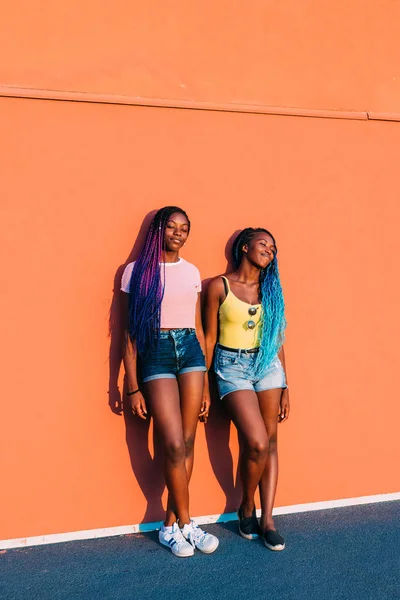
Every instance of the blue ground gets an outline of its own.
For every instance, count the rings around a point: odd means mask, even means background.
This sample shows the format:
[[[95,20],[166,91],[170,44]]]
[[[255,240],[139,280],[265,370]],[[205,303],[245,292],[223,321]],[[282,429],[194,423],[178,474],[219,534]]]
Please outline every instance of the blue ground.
[[[277,526],[287,539],[287,547],[282,553],[274,553],[266,549],[261,542],[244,540],[237,533],[237,523],[231,523],[204,527],[220,538],[220,546],[214,555],[203,555],[197,552],[193,558],[179,559],[158,544],[156,533],[142,534],[13,550],[0,554],[0,600],[87,600],[154,599],[195,600],[199,599],[338,600],[400,600],[400,501],[330,510],[276,517]]]

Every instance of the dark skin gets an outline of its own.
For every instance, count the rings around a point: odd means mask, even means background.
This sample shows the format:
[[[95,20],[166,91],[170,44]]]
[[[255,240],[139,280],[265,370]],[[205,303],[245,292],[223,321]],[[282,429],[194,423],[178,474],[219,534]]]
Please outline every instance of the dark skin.
[[[244,517],[250,517],[255,505],[254,498],[257,487],[259,488],[262,513],[260,523],[262,530],[275,530],[272,513],[277,484],[278,472],[277,437],[278,423],[286,421],[290,411],[289,390],[280,388],[257,393],[247,390],[233,392],[224,397],[224,401],[243,443],[243,450],[240,460],[240,473],[243,487],[242,512]],[[259,286],[261,270],[266,268],[272,261],[276,252],[276,248],[271,237],[264,233],[257,233],[251,241],[243,246],[243,254],[241,262],[237,270],[227,276],[232,293],[244,302],[253,305],[260,303]],[[212,280],[208,286],[205,317],[207,368],[211,368],[215,345],[218,339],[218,310],[226,296],[223,279],[219,276]],[[284,350],[282,346],[278,354],[286,373]]]
[[[188,485],[192,474],[194,457],[193,450],[198,419],[206,423],[209,414],[210,402],[206,372],[190,372],[179,375],[177,380],[164,378],[153,380],[143,384],[144,394],[140,391],[125,398],[130,405],[132,414],[142,419],[147,419],[146,400],[149,404],[157,433],[163,447],[165,459],[164,471],[167,487],[169,491],[165,525],[170,526],[178,520],[181,527],[190,523]],[[189,226],[186,217],[180,213],[173,213],[167,223],[164,240],[163,262],[172,263],[179,261],[179,251],[188,238]],[[135,345],[126,333],[127,341],[124,356],[124,364],[128,382],[128,392],[138,390],[137,369],[137,354]],[[202,325],[199,293],[196,308],[196,334],[205,355],[205,339]],[[128,294],[124,294],[126,306],[127,311]]]

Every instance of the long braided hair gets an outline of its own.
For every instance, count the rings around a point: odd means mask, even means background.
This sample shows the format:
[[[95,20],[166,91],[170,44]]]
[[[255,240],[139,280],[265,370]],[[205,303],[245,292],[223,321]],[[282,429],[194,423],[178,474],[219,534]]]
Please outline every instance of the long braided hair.
[[[157,345],[159,339],[160,327],[161,305],[164,293],[165,281],[165,263],[161,265],[163,257],[165,228],[172,214],[177,213],[183,214],[188,222],[188,230],[190,230],[190,222],[185,210],[175,206],[167,206],[157,211],[150,224],[142,249],[133,267],[129,290],[129,301],[128,330],[131,340],[136,342],[136,346],[139,354],[144,354]]]
[[[270,365],[283,344],[286,325],[286,321],[284,311],[285,307],[283,293],[279,274],[277,257],[275,253],[273,260],[266,268],[261,270],[260,277],[260,285],[259,289],[262,307],[261,325],[259,329],[259,338],[260,348],[254,366],[254,375],[257,376],[261,375],[267,366]],[[247,244],[259,233],[265,233],[272,239],[276,248],[275,238],[269,231],[263,228],[246,228],[238,235],[233,244],[232,249],[232,256],[234,265],[237,270],[241,262],[243,254],[243,246]]]

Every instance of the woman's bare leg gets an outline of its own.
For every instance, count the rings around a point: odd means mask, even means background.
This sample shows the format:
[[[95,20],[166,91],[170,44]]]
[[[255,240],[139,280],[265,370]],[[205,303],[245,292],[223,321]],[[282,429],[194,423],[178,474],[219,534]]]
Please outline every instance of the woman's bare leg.
[[[180,375],[178,381],[179,386],[182,427],[185,450],[185,464],[188,484],[192,474],[194,459],[194,443],[203,394],[204,380],[204,372],[193,371]],[[177,520],[178,516],[176,512],[173,500],[170,494],[168,498],[166,522],[173,522]],[[183,524],[180,519],[179,520],[180,524]]]
[[[243,517],[250,517],[254,509],[254,495],[265,467],[268,449],[268,439],[266,427],[260,410],[259,401],[255,392],[246,390],[229,393],[224,399],[224,401],[232,419],[237,428],[243,444],[243,450],[240,459],[240,472],[243,490],[243,497],[241,506]]]
[[[278,478],[278,464],[277,441],[278,417],[282,389],[278,388],[258,393],[260,409],[265,425],[268,436],[268,451],[266,463],[259,484],[261,508],[261,516],[260,525],[263,530],[275,530],[272,514]]]
[[[178,518],[181,525],[190,523],[189,512],[188,479],[185,461],[185,446],[178,383],[176,379],[163,378],[150,381],[146,383],[146,394],[156,430],[165,455],[164,471],[167,488],[171,499],[170,503],[174,507],[174,511],[169,510],[166,516],[165,525],[170,527]]]

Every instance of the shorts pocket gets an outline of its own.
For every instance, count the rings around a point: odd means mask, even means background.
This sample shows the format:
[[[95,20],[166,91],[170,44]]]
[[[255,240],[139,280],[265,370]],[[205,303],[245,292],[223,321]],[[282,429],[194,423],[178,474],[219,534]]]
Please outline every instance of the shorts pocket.
[[[216,359],[217,365],[221,367],[227,367],[233,365],[235,365],[238,361],[238,354],[227,351],[218,351]]]
[[[183,366],[184,368],[192,366],[205,366],[205,356],[197,337],[195,334],[190,334],[186,340],[184,345],[181,345],[178,352],[178,356],[179,364]]]
[[[268,367],[267,370],[268,373],[273,374],[278,373],[283,370],[283,368],[280,360],[277,356],[271,363]]]

